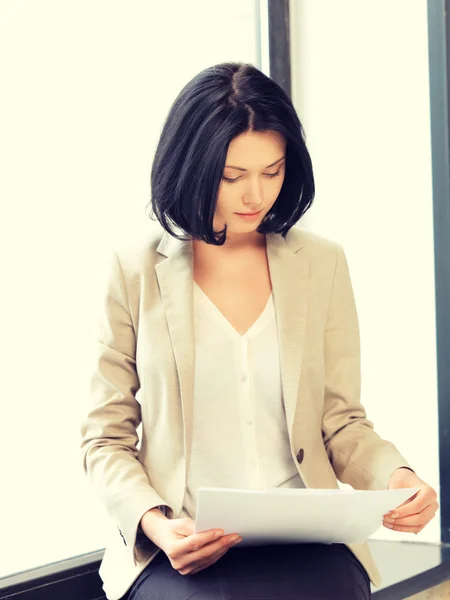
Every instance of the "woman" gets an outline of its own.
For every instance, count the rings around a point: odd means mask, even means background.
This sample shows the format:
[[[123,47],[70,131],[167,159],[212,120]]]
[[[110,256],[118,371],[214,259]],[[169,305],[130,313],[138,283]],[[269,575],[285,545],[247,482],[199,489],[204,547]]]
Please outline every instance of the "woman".
[[[311,205],[314,195],[313,171],[299,120],[289,99],[275,82],[250,65],[229,63],[207,68],[186,85],[172,106],[161,135],[152,170],[152,210],[158,221],[144,238],[122,244],[111,257],[99,325],[96,360],[92,378],[92,407],[82,426],[85,472],[118,528],[107,546],[100,570],[107,598],[153,599],[369,598],[371,581],[378,585],[379,575],[365,544],[300,544],[239,548],[240,537],[218,530],[194,533],[197,490],[202,486],[262,489],[269,487],[337,488],[337,479],[361,489],[420,487],[417,497],[385,517],[384,524],[392,530],[418,532],[432,519],[438,507],[435,492],[418,477],[393,445],[377,436],[360,402],[359,328],[345,253],[339,245],[294,226]],[[142,423],[139,449],[137,428]]]

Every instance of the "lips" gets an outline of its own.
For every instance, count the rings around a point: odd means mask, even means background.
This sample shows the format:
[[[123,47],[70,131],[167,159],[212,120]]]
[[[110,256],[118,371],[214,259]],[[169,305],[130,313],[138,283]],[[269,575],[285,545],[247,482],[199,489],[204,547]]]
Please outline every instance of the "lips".
[[[259,214],[263,210],[261,209],[260,211],[249,213],[235,213],[241,216],[255,216]]]

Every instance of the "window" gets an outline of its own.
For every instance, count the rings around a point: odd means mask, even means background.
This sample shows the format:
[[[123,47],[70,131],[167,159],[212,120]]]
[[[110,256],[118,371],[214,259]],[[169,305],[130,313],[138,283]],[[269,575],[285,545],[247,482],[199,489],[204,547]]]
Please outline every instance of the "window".
[[[3,91],[1,118],[2,142],[0,193],[6,227],[2,236],[2,367],[2,546],[1,576],[104,548],[108,518],[88,487],[81,465],[79,424],[88,409],[87,380],[90,316],[96,287],[96,271],[103,252],[119,232],[147,227],[145,207],[149,199],[149,177],[151,162],[161,126],[171,104],[181,87],[198,71],[217,62],[236,60],[259,65],[259,2],[248,0],[170,2],[83,0],[73,3],[45,0],[35,2],[4,0],[0,7],[0,65]]]

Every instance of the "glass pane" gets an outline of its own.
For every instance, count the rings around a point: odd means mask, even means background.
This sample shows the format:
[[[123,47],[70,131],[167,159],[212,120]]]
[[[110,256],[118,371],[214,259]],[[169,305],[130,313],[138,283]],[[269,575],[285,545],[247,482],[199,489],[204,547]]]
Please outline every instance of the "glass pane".
[[[81,466],[80,423],[88,408],[88,346],[97,273],[105,249],[119,234],[147,227],[145,207],[149,199],[149,174],[153,153],[166,112],[183,85],[198,71],[217,62],[234,60],[258,64],[256,0],[144,2],[140,1],[80,0],[76,2],[3,0],[0,5],[0,75],[3,91],[0,115],[2,177],[0,183],[0,196],[5,210],[0,244],[2,263],[2,344],[4,352],[2,363],[2,546],[0,577],[105,547],[108,519],[89,489]]]

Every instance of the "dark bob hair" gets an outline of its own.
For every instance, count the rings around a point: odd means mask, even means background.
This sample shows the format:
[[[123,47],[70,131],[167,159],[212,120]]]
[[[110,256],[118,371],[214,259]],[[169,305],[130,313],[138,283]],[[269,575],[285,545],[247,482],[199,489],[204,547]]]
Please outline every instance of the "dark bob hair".
[[[247,131],[276,131],[283,135],[287,141],[285,179],[276,201],[259,226],[258,231],[262,233],[280,233],[284,236],[311,206],[315,191],[311,159],[305,144],[303,128],[290,99],[280,86],[251,64],[235,63],[224,63],[207,68],[199,73],[183,88],[174,102],[165,121],[156,151],[151,172],[151,199],[149,206],[153,215],[170,234],[179,239],[193,238],[217,245],[224,244],[227,231],[214,232],[213,225],[219,187],[222,179],[229,144],[237,136]]]

